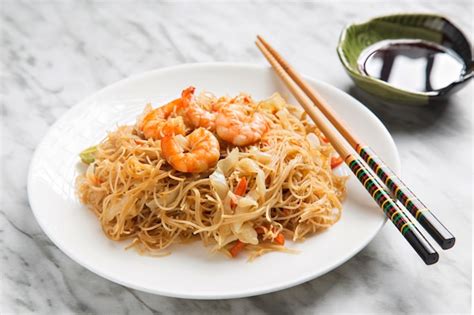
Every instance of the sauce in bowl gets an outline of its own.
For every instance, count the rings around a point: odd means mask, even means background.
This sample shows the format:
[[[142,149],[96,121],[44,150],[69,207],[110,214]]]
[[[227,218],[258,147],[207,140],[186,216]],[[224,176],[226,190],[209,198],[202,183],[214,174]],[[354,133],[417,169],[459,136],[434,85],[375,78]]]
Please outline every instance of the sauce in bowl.
[[[466,70],[465,64],[461,58],[452,50],[446,47],[431,42],[420,40],[410,40],[385,40],[368,47],[360,56],[358,60],[358,64],[361,72],[368,76],[384,81],[395,87],[416,92],[433,92],[438,91],[461,79]]]

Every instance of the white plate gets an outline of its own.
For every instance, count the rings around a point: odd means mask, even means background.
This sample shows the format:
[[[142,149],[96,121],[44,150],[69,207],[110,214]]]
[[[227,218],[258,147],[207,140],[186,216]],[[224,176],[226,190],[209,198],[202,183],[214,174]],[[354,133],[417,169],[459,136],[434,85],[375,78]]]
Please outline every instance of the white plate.
[[[28,185],[29,200],[37,221],[48,236],[64,253],[86,268],[107,279],[135,289],[167,296],[202,299],[217,299],[250,296],[287,288],[317,277],[339,266],[357,253],[368,244],[384,224],[386,217],[352,176],[348,184],[348,197],[344,204],[342,219],[333,227],[300,243],[288,243],[288,247],[300,250],[300,254],[270,253],[249,263],[244,256],[231,260],[220,254],[212,254],[199,242],[174,246],[171,256],[156,258],[138,255],[134,250],[123,250],[126,244],[109,241],[102,232],[99,224],[93,213],[80,204],[75,194],[74,181],[80,169],[78,153],[83,149],[99,141],[118,124],[133,122],[147,101],[154,101],[156,105],[177,97],[183,88],[192,85],[219,95],[227,94],[232,95],[242,91],[249,92],[256,100],[265,98],[278,91],[288,98],[289,93],[276,77],[270,68],[252,65],[219,63],[185,65],[148,72],[116,83],[100,91],[72,108],[54,124],[36,150],[30,166]],[[332,86],[307,78],[310,82],[363,139],[367,141],[395,172],[399,172],[400,166],[398,154],[392,138],[381,122],[365,107],[352,97]],[[290,102],[296,103],[290,96]]]

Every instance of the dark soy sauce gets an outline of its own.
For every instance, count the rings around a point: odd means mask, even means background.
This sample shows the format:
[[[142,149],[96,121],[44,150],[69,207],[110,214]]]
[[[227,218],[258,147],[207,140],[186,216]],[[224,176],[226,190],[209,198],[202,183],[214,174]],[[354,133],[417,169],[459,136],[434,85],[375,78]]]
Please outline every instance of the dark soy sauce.
[[[428,92],[437,91],[460,79],[465,70],[465,65],[461,58],[453,51],[447,48],[437,44],[429,42],[417,40],[387,40],[369,47],[361,55],[359,59],[359,68],[367,75],[385,81],[394,86],[402,89],[420,92]]]

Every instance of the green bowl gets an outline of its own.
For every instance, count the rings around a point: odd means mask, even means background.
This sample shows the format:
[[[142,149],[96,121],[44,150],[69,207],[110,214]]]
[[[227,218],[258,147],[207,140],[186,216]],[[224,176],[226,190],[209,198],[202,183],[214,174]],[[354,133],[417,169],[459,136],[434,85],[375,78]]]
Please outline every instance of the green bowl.
[[[345,28],[341,34],[337,50],[340,59],[346,71],[358,87],[386,102],[392,104],[425,105],[447,97],[464,86],[473,76],[473,66],[471,46],[468,40],[459,29],[448,20],[442,16],[430,14],[397,14],[375,18],[361,24],[352,24]],[[365,49],[379,42],[386,40],[400,40],[400,39],[428,41],[449,48],[459,55],[464,63],[465,70],[458,80],[447,86],[437,91],[423,92],[410,91],[398,88],[384,81],[368,76],[359,68],[358,59]]]

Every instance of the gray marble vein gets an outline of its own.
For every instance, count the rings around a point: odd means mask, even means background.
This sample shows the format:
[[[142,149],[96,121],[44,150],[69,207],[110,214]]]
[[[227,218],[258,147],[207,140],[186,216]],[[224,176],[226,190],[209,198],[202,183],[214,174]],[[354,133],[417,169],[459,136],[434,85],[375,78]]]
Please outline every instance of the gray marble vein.
[[[473,97],[472,84],[443,104],[429,108],[389,107],[369,100],[354,87],[339,63],[335,50],[339,34],[344,25],[378,15],[404,11],[441,13],[451,18],[472,37],[473,5],[471,1],[318,1],[314,2],[226,1],[173,2],[91,1],[24,1],[2,0],[0,4],[1,64],[0,219],[0,314],[61,314],[84,313],[113,314],[241,314],[392,313],[469,313],[471,308],[472,249],[473,127]],[[290,289],[251,298],[216,301],[184,300],[157,296],[133,290],[108,281],[88,271],[64,255],[44,234],[33,217],[26,194],[26,179],[28,166],[35,148],[51,124],[69,108],[98,89],[128,76],[148,70],[189,62],[233,61],[266,64],[252,43],[257,33],[267,36],[296,66],[307,74],[343,89],[364,102],[384,123],[392,134],[400,152],[405,180],[456,234],[458,241],[454,249],[441,253],[440,264],[425,267],[389,223],[364,250],[347,263],[322,277]]]

